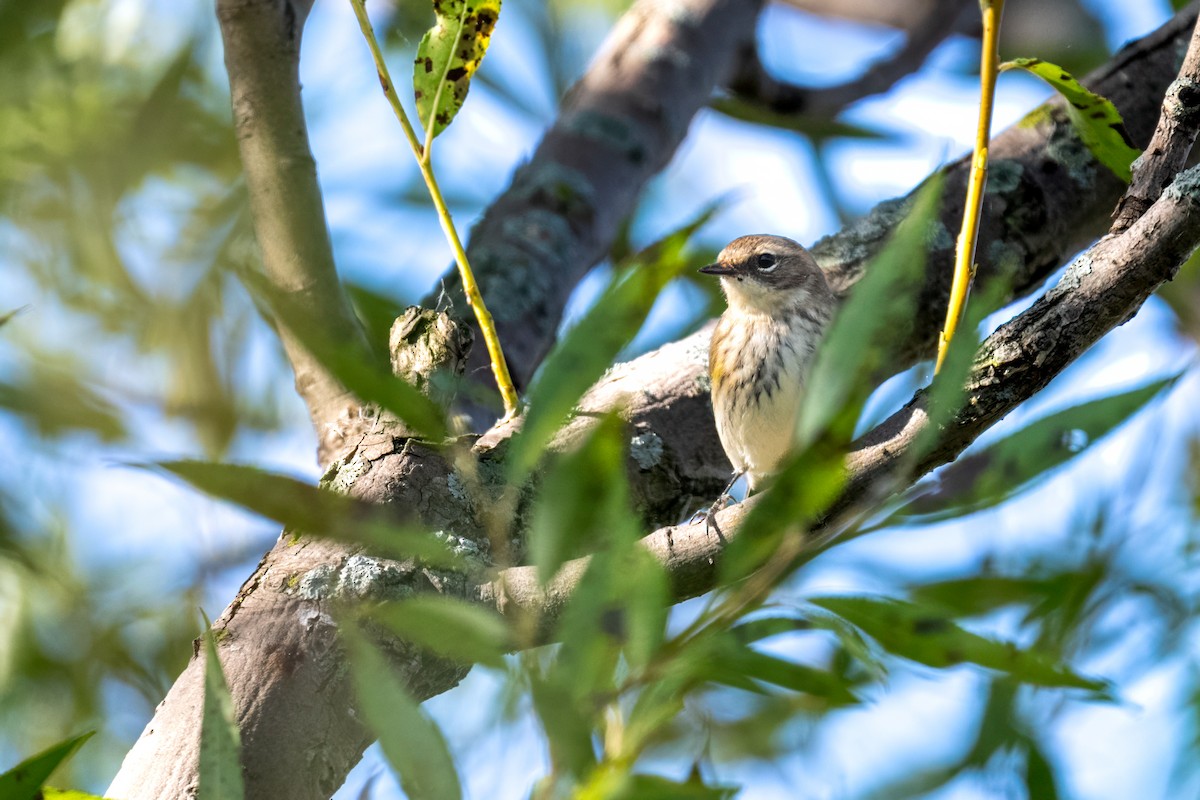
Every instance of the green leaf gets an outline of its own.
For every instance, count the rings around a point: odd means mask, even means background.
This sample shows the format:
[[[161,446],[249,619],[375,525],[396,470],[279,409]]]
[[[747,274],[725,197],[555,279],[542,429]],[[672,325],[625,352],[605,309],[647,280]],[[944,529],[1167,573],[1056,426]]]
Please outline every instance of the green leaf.
[[[0,326],[1,328],[19,314],[28,308],[28,306],[22,306],[0,315]]]
[[[691,265],[686,257],[686,245],[691,236],[723,206],[723,199],[710,205],[691,222],[641,251],[626,263],[614,268],[611,281],[593,305],[549,354],[528,394],[528,410],[520,433],[513,439],[509,459],[509,481],[518,485],[536,463],[545,447],[586,391],[612,364],[620,352],[637,334],[660,293],[669,281]]]
[[[821,346],[806,385],[820,389],[806,392],[799,418],[799,444],[804,447],[815,441],[845,409],[848,404],[861,407],[874,386],[874,380],[896,343],[904,340],[912,327],[913,311],[922,282],[928,240],[938,212],[941,193],[941,178],[935,175],[916,193],[910,210],[887,244],[870,262],[864,275],[837,314]]]
[[[732,800],[739,787],[723,786],[709,786],[698,780],[680,782],[656,775],[628,773],[626,767],[609,764],[595,775],[585,788],[577,795],[582,800]]]
[[[596,756],[592,736],[592,722],[590,716],[582,711],[577,699],[562,681],[544,677],[531,673],[531,692],[534,708],[546,734],[546,739],[554,772],[560,774],[583,776],[596,766]]]
[[[106,800],[106,798],[80,791],[74,790],[63,790],[50,787],[43,787],[39,800]]]
[[[436,23],[421,39],[414,62],[413,84],[417,110],[423,128],[437,136],[449,125],[465,101],[471,80],[487,50],[492,33],[500,13],[501,0],[433,0]]]
[[[280,523],[294,533],[303,533],[368,545],[380,555],[415,556],[430,563],[453,565],[459,560],[430,532],[403,523],[385,506],[368,503],[282,475],[267,472],[251,466],[187,460],[136,466],[168,473],[211,495],[235,504]]]
[[[404,687],[379,650],[374,646],[349,622],[341,627],[341,634],[346,643],[361,716],[376,735],[386,758],[396,773],[407,796],[424,800],[456,800],[462,793],[454,762],[440,728],[425,714]]]
[[[365,403],[373,404],[392,414],[428,440],[437,442],[445,437],[448,429],[443,409],[410,383],[392,374],[381,359],[378,363],[368,358],[358,343],[342,341],[328,331],[301,306],[271,286],[263,275],[245,270],[238,275],[257,301],[300,342],[339,383]]]
[[[889,652],[929,666],[943,668],[966,662],[1005,673],[1020,681],[1038,686],[1080,688],[1107,695],[1110,687],[1105,682],[1080,676],[1065,665],[1039,652],[1019,649],[1015,644],[987,638],[966,631],[941,612],[912,603],[889,598],[861,596],[812,598],[810,603],[839,615],[860,628]]]
[[[449,597],[436,595],[422,595],[416,597],[387,603],[371,611],[369,617],[379,622],[402,638],[446,658],[462,663],[479,663],[496,668],[504,668],[503,654],[510,648],[508,630],[504,620],[494,611]]]
[[[1155,381],[1137,389],[1087,402],[1044,417],[981,451],[962,457],[939,473],[936,488],[915,498],[890,516],[888,522],[913,522],[922,524],[963,516],[998,505],[1030,486],[1035,480],[1077,456],[1131,417],[1157,396],[1173,387],[1180,374]]]
[[[1142,152],[1132,144],[1119,111],[1110,101],[1088,90],[1067,72],[1057,65],[1035,58],[1018,58],[1000,65],[1001,72],[1018,68],[1031,72],[1044,80],[1063,96],[1067,103],[1068,116],[1081,139],[1096,159],[1127,183],[1131,181],[1131,164]]]
[[[910,593],[914,601],[925,606],[939,609],[956,616],[978,616],[1011,606],[1037,606],[1048,602],[1054,604],[1063,601],[1070,590],[1072,581],[1080,576],[1069,572],[1042,578],[983,575],[937,582],[912,588]]]
[[[39,791],[46,780],[58,766],[72,756],[95,732],[89,732],[78,736],[62,741],[28,758],[4,773],[0,775],[0,797],[4,800],[35,800],[39,795]]]
[[[205,652],[204,695],[200,737],[197,800],[241,800],[245,793],[240,755],[240,734],[236,719],[233,701],[219,661],[215,635],[207,618],[204,619],[206,629],[203,635]]]
[[[17,383],[0,382],[0,409],[6,409],[24,418],[37,429],[40,435],[47,437],[62,435],[74,431],[88,431],[109,442],[121,439],[126,433],[119,409],[74,375],[53,368],[35,367],[24,381]]]
[[[715,649],[712,659],[705,664],[712,680],[739,688],[746,688],[746,680],[765,683],[826,700],[835,705],[844,705],[857,702],[857,698],[841,678],[829,672],[756,651],[748,647],[728,645]]]
[[[537,568],[540,584],[546,585],[565,561],[595,550],[598,542],[610,538],[617,526],[629,523],[629,499],[626,481],[623,439],[624,424],[618,417],[611,415],[602,419],[583,443],[575,449],[555,458],[545,471],[532,512],[527,542],[530,559]]]

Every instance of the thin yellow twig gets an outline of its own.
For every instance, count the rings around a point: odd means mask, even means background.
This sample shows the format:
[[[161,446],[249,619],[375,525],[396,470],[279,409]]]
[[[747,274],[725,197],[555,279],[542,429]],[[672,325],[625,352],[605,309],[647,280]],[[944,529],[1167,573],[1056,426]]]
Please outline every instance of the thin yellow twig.
[[[975,258],[983,196],[988,170],[988,150],[999,56],[998,51],[998,35],[1004,0],[980,0],[983,23],[983,39],[981,55],[981,95],[975,148],[968,183],[962,226],[957,242],[955,271],[945,320],[939,341],[935,372],[940,371],[957,327],[962,318],[976,267]]]
[[[506,419],[515,416],[519,409],[519,399],[506,362],[493,319],[484,302],[467,256],[441,192],[427,155],[428,144],[422,145],[397,95],[372,26],[365,10],[365,0],[349,0],[371,53],[384,93],[405,134],[436,210],[441,226],[454,254],[466,297],[478,322],[490,359],[494,377],[502,397]]]

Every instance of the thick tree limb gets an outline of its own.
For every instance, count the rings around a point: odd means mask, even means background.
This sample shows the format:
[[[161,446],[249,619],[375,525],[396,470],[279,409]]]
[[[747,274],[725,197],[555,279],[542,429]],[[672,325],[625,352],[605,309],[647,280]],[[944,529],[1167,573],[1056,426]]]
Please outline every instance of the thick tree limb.
[[[231,89],[234,121],[256,235],[275,301],[286,304],[285,318],[306,320],[321,328],[325,337],[368,357],[369,347],[339,283],[301,103],[298,70],[301,32],[313,0],[219,0],[217,7]],[[340,385],[282,324],[278,325],[280,337],[294,372],[297,391],[306,403],[317,436],[320,461],[325,464],[360,418],[360,403]]]

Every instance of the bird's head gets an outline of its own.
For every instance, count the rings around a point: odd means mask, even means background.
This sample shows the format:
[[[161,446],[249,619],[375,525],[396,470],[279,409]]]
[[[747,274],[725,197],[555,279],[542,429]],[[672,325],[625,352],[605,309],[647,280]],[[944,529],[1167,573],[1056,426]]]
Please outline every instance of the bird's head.
[[[734,240],[719,253],[716,262],[701,268],[700,272],[721,277],[722,286],[730,306],[741,310],[771,314],[799,304],[816,304],[833,303],[832,296],[824,274],[808,250],[791,239],[772,235],[748,235]]]

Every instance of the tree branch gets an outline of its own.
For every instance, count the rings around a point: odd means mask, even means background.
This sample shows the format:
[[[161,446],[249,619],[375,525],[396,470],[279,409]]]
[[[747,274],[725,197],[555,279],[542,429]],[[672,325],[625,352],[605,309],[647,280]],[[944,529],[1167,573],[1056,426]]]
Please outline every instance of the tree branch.
[[[313,0],[218,0],[217,8],[231,90],[234,122],[256,236],[275,301],[285,304],[281,317],[308,320],[330,342],[346,346],[368,359],[369,347],[339,283],[303,114],[298,73],[301,32]],[[318,440],[320,463],[327,463],[356,426],[360,403],[336,381],[281,323],[276,326],[294,372],[297,391],[306,403]]]
[[[1198,21],[1178,76],[1167,89],[1158,123],[1150,143],[1141,157],[1135,161],[1131,185],[1117,207],[1111,233],[1119,233],[1129,228],[1159,196],[1184,166],[1197,134],[1197,120],[1200,116],[1200,19]]]
[[[809,550],[824,543],[849,517],[931,470],[953,460],[984,431],[1037,392],[1109,331],[1132,317],[1155,289],[1173,276],[1200,244],[1200,165],[1182,173],[1145,215],[1122,234],[1104,238],[1072,264],[1058,284],[1029,309],[996,331],[983,343],[967,382],[967,395],[958,414],[938,432],[937,445],[914,457],[914,445],[931,423],[926,391],[920,391],[910,403],[854,444],[847,459],[847,483],[822,522],[808,532]],[[742,530],[742,521],[759,500],[752,498],[716,515],[722,535],[717,536],[706,522],[662,528],[642,540],[669,573],[677,602],[715,589],[721,555],[730,539],[754,532]],[[567,563],[546,588],[540,588],[534,566],[505,569],[497,579],[481,586],[477,596],[506,614],[518,611],[541,619],[542,628],[550,628],[586,570],[587,557]]]
[[[782,81],[771,75],[759,59],[757,47],[751,45],[742,51],[737,70],[728,87],[734,96],[774,115],[786,116],[807,115],[822,117],[832,117],[851,104],[867,97],[887,91],[903,78],[919,69],[933,50],[953,32],[963,29],[968,22],[976,22],[973,5],[965,0],[931,0],[919,18],[907,29],[905,43],[896,53],[871,64],[860,77],[844,84],[826,88],[809,88]]]

